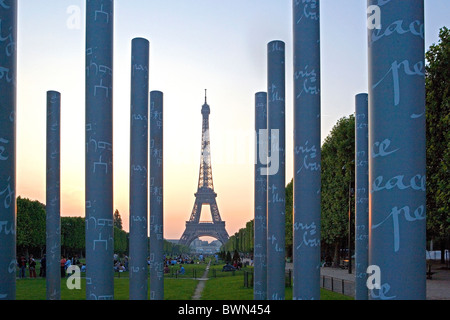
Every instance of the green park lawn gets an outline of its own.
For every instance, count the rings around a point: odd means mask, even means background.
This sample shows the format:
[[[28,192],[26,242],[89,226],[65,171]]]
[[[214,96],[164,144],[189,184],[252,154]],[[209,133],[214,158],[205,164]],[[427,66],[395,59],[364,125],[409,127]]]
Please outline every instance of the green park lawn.
[[[202,296],[202,300],[232,300],[236,301],[241,300],[253,300],[253,288],[248,288],[244,287],[244,271],[252,271],[252,268],[244,268],[240,271],[236,271],[233,276],[233,272],[222,272],[221,270],[223,265],[218,265],[216,266],[212,266],[209,275],[209,279],[206,283]],[[321,300],[352,300],[354,298],[326,290],[321,289]],[[292,300],[292,287],[287,287],[285,293],[285,300]],[[220,291],[216,289],[220,287]]]
[[[184,265],[185,271],[184,275],[179,274],[180,266],[171,266],[169,274],[165,274],[164,285],[164,294],[165,300],[190,300],[194,294],[198,281],[194,278],[201,278],[206,268],[206,264],[200,264]],[[35,279],[17,279],[16,300],[46,300],[46,280],[39,277]],[[114,273],[114,300],[129,300],[129,272]],[[85,274],[81,274],[81,290],[69,290],[66,285],[67,279],[61,279],[61,296],[62,300],[84,300],[86,296]],[[38,262],[36,269],[39,273],[40,265]],[[29,278],[28,269],[25,275]]]
[[[198,281],[189,279],[178,279],[166,278],[164,281],[164,290],[165,300],[190,300],[196,288]],[[46,300],[46,283],[45,279],[26,279],[24,280],[17,280],[16,300]],[[61,296],[62,300],[85,300],[86,294],[85,278],[81,280],[81,290],[69,290],[66,285],[65,281],[63,279],[61,286]],[[129,278],[114,278],[114,300],[129,300]]]
[[[245,300],[253,300],[253,288],[245,288],[243,285],[243,276],[232,276],[230,277],[225,277],[213,278],[207,281],[205,288],[202,295],[202,300],[230,300],[234,301]],[[353,298],[336,293],[327,290],[321,289],[321,300],[353,300]],[[292,287],[286,287],[285,298],[287,300],[292,300]],[[221,288],[221,290],[217,290],[217,288]]]
[[[208,276],[209,278],[203,291],[201,300],[253,300],[253,289],[244,286],[244,270],[251,271],[251,268],[245,268],[241,271],[231,272],[222,272],[223,263],[211,266]],[[173,266],[168,274],[165,274],[164,285],[164,294],[165,300],[191,300],[198,283],[197,279],[202,278],[204,272],[206,268],[206,264],[195,264],[191,265],[184,265],[186,274],[182,275],[176,272],[181,268],[178,266]],[[16,300],[46,300],[46,280],[41,278],[33,279],[17,279]],[[129,300],[129,274],[126,272],[120,274],[116,272],[114,280],[114,300]],[[66,285],[66,279],[62,279],[61,284],[61,296],[62,300],[85,300],[86,293],[85,279],[81,278],[81,290],[69,290]],[[353,298],[329,291],[325,290],[321,290],[321,300],[352,300]],[[292,287],[286,287],[286,300],[292,300]]]

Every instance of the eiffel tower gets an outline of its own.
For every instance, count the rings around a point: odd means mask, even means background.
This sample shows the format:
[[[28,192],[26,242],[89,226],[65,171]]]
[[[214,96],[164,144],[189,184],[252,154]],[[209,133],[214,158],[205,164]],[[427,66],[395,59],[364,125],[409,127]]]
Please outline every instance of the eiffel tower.
[[[230,237],[225,228],[225,223],[221,218],[216,200],[217,195],[214,191],[213,179],[212,174],[210,141],[209,128],[209,123],[210,107],[207,103],[206,90],[205,91],[205,103],[202,108],[203,123],[202,128],[202,147],[198,189],[197,193],[195,193],[195,201],[190,220],[186,222],[186,228],[178,244],[189,246],[197,238],[205,236],[209,236],[217,239],[224,245]],[[212,222],[201,222],[200,219],[203,205],[209,205],[212,217]]]

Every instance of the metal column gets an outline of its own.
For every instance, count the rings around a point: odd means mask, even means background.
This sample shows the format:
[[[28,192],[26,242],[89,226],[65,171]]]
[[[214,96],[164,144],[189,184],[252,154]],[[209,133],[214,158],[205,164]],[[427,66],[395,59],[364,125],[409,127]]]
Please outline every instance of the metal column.
[[[61,170],[60,162],[61,154],[60,150],[61,142],[61,93],[54,91],[49,91],[47,94],[47,152],[46,170],[47,174],[46,179],[46,294],[47,300],[61,300],[61,269],[60,265],[61,255],[61,205],[60,186]]]
[[[268,147],[267,126],[267,92],[260,92],[255,95],[255,122],[256,138],[255,143],[256,151],[254,185],[254,211],[255,215],[254,232],[254,300],[267,300],[267,175],[262,172],[262,168],[266,168]]]
[[[369,235],[369,264],[378,267],[381,275],[381,282],[371,292],[372,299],[422,300],[426,298],[426,168],[425,61],[424,28],[424,0],[400,1],[402,0],[382,1],[368,0],[368,11],[374,12],[374,20],[377,20],[377,11],[381,22],[368,25],[369,81],[369,145],[370,151],[369,170],[369,216],[371,229]]]
[[[17,40],[17,0],[5,0],[0,7],[0,19],[1,23],[0,28],[1,33],[0,42],[0,95],[1,99],[0,112],[0,223],[2,227],[0,230],[0,272],[0,300],[14,300],[16,295],[16,195],[15,193],[16,187],[16,88],[17,54],[16,48]]]
[[[149,106],[149,42],[145,39],[137,38],[132,40],[131,103],[131,114],[130,157],[130,232],[129,239],[130,293],[130,300],[148,300],[148,265],[147,260],[149,252],[148,247],[148,150],[149,120],[148,116]]]
[[[164,300],[164,256],[163,247],[164,243],[163,230],[164,226],[163,221],[163,136],[163,93],[158,91],[152,91],[150,94],[150,188],[149,192],[150,196],[150,300]]]
[[[293,300],[320,300],[320,272],[321,254],[320,250],[321,230],[321,93],[320,38],[320,13],[319,0],[307,1],[301,1],[293,0],[294,50],[294,181],[293,258],[294,266],[293,277],[294,281],[293,290]]]
[[[86,204],[86,296],[87,300],[112,300],[114,296],[114,280],[113,263],[114,245],[113,212],[113,42],[114,0],[86,0],[86,173],[86,194],[85,198]]]
[[[368,160],[369,156],[368,139],[368,94],[360,94],[356,96],[355,143],[355,178],[356,186],[355,197],[356,201],[355,208],[355,273],[355,278],[356,282],[355,289],[355,296],[356,300],[368,300],[367,276],[368,260],[368,249],[369,223],[368,214],[369,210],[368,203],[369,198],[368,193],[369,189],[368,176]]]
[[[270,162],[268,165],[268,204],[267,227],[267,300],[285,300],[285,294],[285,190],[286,186],[285,175],[285,89],[285,44],[281,41],[273,41],[268,44],[268,123],[269,147],[270,145],[269,156]]]

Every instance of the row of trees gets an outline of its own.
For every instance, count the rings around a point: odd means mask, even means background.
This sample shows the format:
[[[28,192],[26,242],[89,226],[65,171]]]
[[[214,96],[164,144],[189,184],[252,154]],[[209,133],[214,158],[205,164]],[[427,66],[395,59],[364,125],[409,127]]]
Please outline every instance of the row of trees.
[[[32,254],[37,257],[42,257],[45,252],[46,240],[46,212],[45,205],[39,202],[19,197],[17,199],[17,253],[20,255],[27,255]],[[80,217],[61,217],[61,253],[65,256],[77,255],[82,258],[85,254],[85,219]],[[129,247],[129,234],[122,229],[122,220],[119,212],[117,209],[114,213],[114,249],[115,253],[128,255]],[[189,252],[189,248],[185,246],[181,246],[164,240],[164,253],[171,255],[177,255]]]
[[[427,63],[426,72],[427,108],[426,112],[427,130],[427,233],[429,239],[434,239],[438,244],[441,250],[450,247],[450,200],[450,113],[450,30],[445,27],[440,30],[440,43],[431,46],[426,55]],[[441,251],[441,259],[445,258]]]
[[[187,246],[183,245],[179,245],[166,240],[164,240],[163,249],[164,253],[169,256],[177,256],[182,254],[186,254],[190,253],[191,249]]]
[[[228,242],[221,247],[221,252],[233,252],[235,251],[248,253],[253,251],[254,245],[254,219],[246,224],[246,227],[239,230],[235,235],[231,236]]]
[[[427,121],[427,238],[434,241],[442,252],[449,247],[450,235],[450,217],[449,213],[450,197],[450,114],[449,110],[450,104],[449,94],[450,86],[450,30],[444,27],[440,32],[440,43],[432,46],[427,54],[426,79],[427,101],[426,113]],[[340,249],[347,248],[349,200],[349,186],[354,190],[355,156],[355,117],[351,115],[339,120],[322,145],[322,196],[321,205],[322,209],[321,230],[322,254],[323,258],[328,255],[334,258],[335,263],[339,263]],[[252,252],[254,247],[253,240],[248,238],[253,235],[253,222],[249,222],[246,226],[230,238],[223,248],[226,251]],[[288,257],[292,255],[293,182],[286,187],[286,250]],[[353,218],[355,205],[353,196],[350,203],[350,209]],[[354,230],[354,218],[353,223],[350,230]],[[440,255],[444,260],[444,254]]]
[[[27,255],[32,253],[34,256],[41,257],[45,253],[46,239],[46,209],[44,204],[24,198],[17,197],[17,230],[16,234],[17,244],[17,253]],[[85,250],[85,219],[80,217],[61,217],[61,252],[64,256],[73,255],[84,256]],[[121,229],[121,224],[117,227],[116,213],[120,219],[120,216],[116,210],[114,228],[114,240],[115,252],[122,254],[126,253],[128,249],[128,235],[125,231]]]
[[[218,254],[218,257],[223,261],[226,263],[230,263],[231,264],[235,262],[239,262],[241,261],[241,257],[238,251],[236,250],[235,249],[232,255],[230,251],[225,251],[221,250]]]

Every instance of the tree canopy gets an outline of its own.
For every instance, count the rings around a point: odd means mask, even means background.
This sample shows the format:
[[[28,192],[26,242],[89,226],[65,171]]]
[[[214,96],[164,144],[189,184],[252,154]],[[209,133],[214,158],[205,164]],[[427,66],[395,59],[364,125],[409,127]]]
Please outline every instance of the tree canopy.
[[[323,243],[327,245],[339,246],[342,241],[348,236],[349,189],[354,189],[355,160],[355,119],[353,115],[339,119],[322,146],[322,191],[321,208],[322,212],[321,219],[321,234]],[[354,201],[352,196],[351,209],[354,213]],[[335,247],[335,261],[338,257],[337,254],[338,247]]]
[[[434,239],[439,240],[443,243],[449,240],[450,228],[450,200],[450,130],[450,93],[450,30],[445,27],[440,30],[440,40],[438,44],[432,45],[426,55],[427,60],[426,73],[426,90],[427,94],[426,98],[427,146],[427,223],[428,239]]]
[[[40,202],[18,197],[17,202],[17,250],[18,254],[26,254],[33,252],[35,256],[39,256],[45,252],[46,240],[46,206]],[[81,217],[61,217],[61,253],[64,255],[82,254],[85,249],[85,219]],[[122,230],[115,225],[114,228],[114,240],[115,252],[125,254],[128,250],[128,233]]]
[[[114,226],[118,228],[119,230],[123,230],[123,228],[122,219],[120,214],[118,210],[116,209],[113,215],[113,220]]]
[[[18,254],[28,252],[28,249],[37,249],[39,250],[45,246],[46,240],[46,236],[45,232],[46,226],[46,212],[45,205],[37,201],[33,201],[19,197],[17,199],[17,228],[16,237]]]

